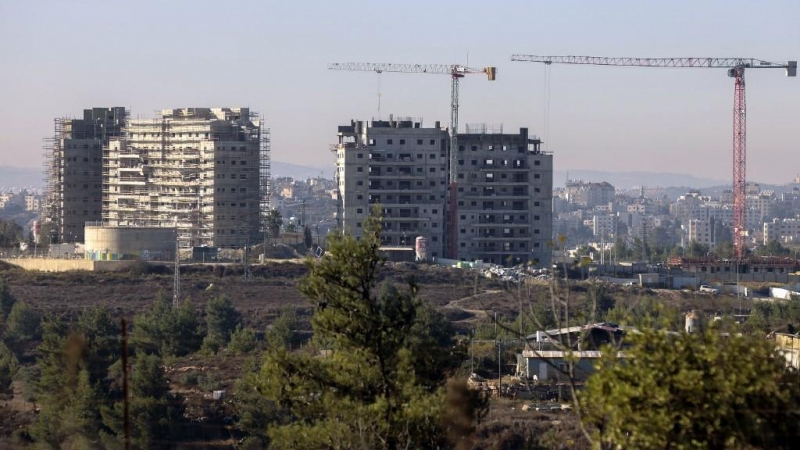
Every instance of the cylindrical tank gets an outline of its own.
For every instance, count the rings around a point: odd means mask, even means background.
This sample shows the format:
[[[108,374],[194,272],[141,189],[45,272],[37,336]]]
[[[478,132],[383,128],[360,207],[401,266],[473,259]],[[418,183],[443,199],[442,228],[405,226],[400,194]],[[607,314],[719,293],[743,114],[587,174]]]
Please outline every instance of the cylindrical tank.
[[[417,261],[428,261],[428,239],[422,236],[418,236],[415,240],[415,255]]]
[[[702,323],[702,317],[699,311],[691,311],[686,315],[685,324],[685,331],[688,333],[693,333],[699,331],[701,327]]]

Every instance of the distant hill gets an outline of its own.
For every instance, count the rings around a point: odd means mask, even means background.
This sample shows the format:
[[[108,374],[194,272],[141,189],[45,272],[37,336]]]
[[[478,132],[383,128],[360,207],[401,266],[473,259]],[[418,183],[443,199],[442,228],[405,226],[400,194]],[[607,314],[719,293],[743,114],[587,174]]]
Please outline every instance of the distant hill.
[[[308,178],[320,177],[328,179],[332,179],[335,168],[333,164],[322,168],[298,165],[276,161],[272,160],[271,163],[271,174],[272,178],[285,177],[291,177],[298,180],[304,180]]]
[[[554,171],[554,187],[564,187],[567,175],[571,179],[580,179],[586,181],[597,182],[604,181],[608,182],[617,188],[626,189],[642,186],[649,188],[659,187],[663,188],[684,186],[699,189],[730,184],[729,180],[702,178],[690,175],[674,173],[634,172],[613,172],[586,170],[571,170],[567,171]]]
[[[0,192],[4,192],[12,188],[38,188],[40,189],[45,187],[45,174],[41,168],[23,168],[7,166],[0,166]]]

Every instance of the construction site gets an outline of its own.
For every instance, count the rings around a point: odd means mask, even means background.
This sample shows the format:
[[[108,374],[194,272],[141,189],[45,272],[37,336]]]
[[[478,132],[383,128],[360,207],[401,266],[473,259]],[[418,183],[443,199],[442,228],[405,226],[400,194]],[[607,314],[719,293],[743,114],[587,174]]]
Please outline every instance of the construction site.
[[[105,227],[112,234],[114,229],[149,228],[168,228],[177,230],[177,245],[184,248],[197,247],[236,248],[259,242],[264,236],[266,219],[270,204],[270,130],[264,126],[263,118],[248,108],[191,108],[162,110],[156,119],[132,119],[124,108],[85,110],[84,120],[56,119],[55,138],[46,140],[45,149],[48,187],[47,218],[58,225],[55,241],[84,241],[84,225]],[[115,249],[106,249],[107,253],[116,254]]]

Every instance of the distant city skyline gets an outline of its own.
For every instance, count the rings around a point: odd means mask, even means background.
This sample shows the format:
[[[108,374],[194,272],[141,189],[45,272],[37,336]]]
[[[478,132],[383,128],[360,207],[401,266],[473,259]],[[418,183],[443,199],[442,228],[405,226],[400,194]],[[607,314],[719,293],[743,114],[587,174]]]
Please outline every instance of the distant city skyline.
[[[54,117],[79,116],[84,108],[126,106],[134,117],[153,117],[158,109],[204,106],[243,106],[262,112],[273,135],[273,160],[325,169],[336,164],[328,145],[335,142],[336,126],[351,120],[377,119],[377,74],[327,71],[326,63],[350,61],[498,66],[497,82],[488,82],[481,76],[466,77],[461,88],[461,123],[502,124],[510,133],[522,126],[545,140],[545,150],[555,152],[555,170],[673,172],[724,180],[730,179],[733,82],[723,70],[654,69],[543,65],[510,61],[511,53],[655,57],[692,56],[757,58],[773,61],[800,60],[800,4],[790,1],[632,2],[522,2],[490,4],[474,1],[433,3],[412,1],[390,6],[379,2],[261,3],[236,5],[202,1],[111,3],[94,1],[77,3],[47,2],[7,2],[0,4],[0,99],[0,166],[42,167],[42,138],[52,134]],[[800,117],[800,80],[785,77],[781,70],[748,71],[748,179],[764,182],[788,182],[797,176],[794,125]],[[449,80],[444,76],[381,74],[381,115],[422,117],[426,125],[449,122]],[[549,94],[549,130],[545,130],[545,100]],[[550,89],[545,88],[545,71],[549,71]]]

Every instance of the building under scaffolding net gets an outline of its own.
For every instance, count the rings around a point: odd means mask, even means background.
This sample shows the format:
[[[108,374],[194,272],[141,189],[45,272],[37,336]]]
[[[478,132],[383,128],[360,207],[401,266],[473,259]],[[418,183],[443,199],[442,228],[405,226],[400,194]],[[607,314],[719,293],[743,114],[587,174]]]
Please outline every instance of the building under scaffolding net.
[[[263,232],[264,219],[269,209],[269,179],[270,175],[269,130],[264,127],[263,119],[247,108],[188,108],[163,110],[158,119],[128,119],[120,137],[111,140],[102,153],[102,220],[109,226],[142,227],[175,227],[178,232],[178,240],[182,247],[212,246],[217,247],[240,247],[258,242]]]
[[[56,242],[84,242],[84,222],[101,220],[101,196],[103,150],[111,139],[118,139],[129,114],[123,107],[85,109],[81,119],[64,117],[54,119],[54,135],[44,140],[45,171],[47,191],[45,206],[45,219],[55,225],[55,235],[51,236]]]

